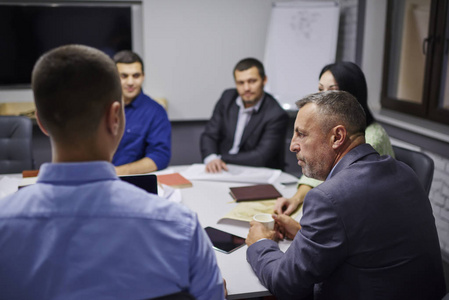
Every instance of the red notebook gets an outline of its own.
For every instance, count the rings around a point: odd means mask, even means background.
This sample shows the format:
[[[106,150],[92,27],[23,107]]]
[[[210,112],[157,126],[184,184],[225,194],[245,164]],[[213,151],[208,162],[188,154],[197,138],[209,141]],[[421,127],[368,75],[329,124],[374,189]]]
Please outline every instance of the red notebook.
[[[164,184],[170,186],[174,188],[181,188],[192,187],[192,182],[191,182],[180,174],[181,173],[173,173],[169,174],[157,175],[157,179],[159,184]]]
[[[274,186],[270,184],[259,184],[261,185],[256,185],[240,187],[231,187],[230,192],[231,196],[238,202],[243,201],[264,200],[275,199],[282,196],[278,190]]]

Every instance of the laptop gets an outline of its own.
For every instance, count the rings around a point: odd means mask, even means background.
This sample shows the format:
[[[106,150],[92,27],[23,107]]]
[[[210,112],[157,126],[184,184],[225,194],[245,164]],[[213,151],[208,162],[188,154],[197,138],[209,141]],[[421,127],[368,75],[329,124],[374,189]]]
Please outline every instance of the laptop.
[[[157,196],[158,192],[158,189],[157,176],[153,174],[144,174],[142,175],[125,175],[119,176],[120,179],[136,186],[143,189],[149,193],[156,194]]]

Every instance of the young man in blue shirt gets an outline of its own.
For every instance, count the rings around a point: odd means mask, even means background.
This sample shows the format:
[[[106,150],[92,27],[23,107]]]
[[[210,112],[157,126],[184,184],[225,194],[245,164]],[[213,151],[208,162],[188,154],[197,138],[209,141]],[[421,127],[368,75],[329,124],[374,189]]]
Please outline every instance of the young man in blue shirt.
[[[2,299],[151,299],[184,291],[198,299],[224,299],[223,280],[217,265],[214,250],[196,215],[184,206],[159,198],[119,179],[113,166],[110,162],[123,134],[125,123],[119,75],[114,62],[103,52],[86,46],[70,45],[51,50],[38,60],[32,73],[32,87],[37,110],[36,114],[39,126],[50,138],[52,146],[52,162],[41,165],[36,183],[0,200],[0,294]]]
[[[114,58],[120,76],[125,107],[126,125],[125,131],[122,139],[112,161],[119,175],[136,174],[147,173],[166,168],[169,163],[171,155],[171,125],[165,110],[161,105],[143,93],[142,86],[144,79],[144,65],[142,60],[136,53],[126,50],[117,53]]]

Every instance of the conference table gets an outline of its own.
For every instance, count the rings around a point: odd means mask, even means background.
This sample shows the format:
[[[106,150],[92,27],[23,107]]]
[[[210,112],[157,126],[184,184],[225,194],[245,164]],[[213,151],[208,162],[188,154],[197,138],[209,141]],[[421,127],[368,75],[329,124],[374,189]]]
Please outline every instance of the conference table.
[[[237,204],[233,199],[229,192],[229,187],[247,186],[252,184],[245,182],[217,181],[207,180],[199,180],[191,179],[193,187],[180,189],[182,197],[182,203],[197,213],[201,224],[204,228],[209,226],[246,238],[249,230],[249,223],[230,219],[221,219],[225,214],[233,209]],[[247,247],[246,245],[228,254],[217,251],[215,251],[218,263],[223,277],[227,282],[228,299],[243,299],[271,295],[268,291],[259,281],[246,259],[246,253]],[[282,171],[280,174],[272,183],[281,194],[285,197],[291,197],[296,191],[296,185],[298,178]],[[285,251],[292,241],[281,241],[279,243],[281,250]],[[183,171],[190,166],[176,166],[171,169],[184,175]],[[300,215],[295,218],[300,218]]]
[[[256,183],[242,182],[240,179],[235,182],[229,180],[223,181],[219,179],[215,180],[210,180],[194,179],[188,178],[192,183],[192,187],[184,188],[176,190],[180,198],[181,203],[197,213],[200,222],[203,228],[210,226],[233,234],[241,237],[246,238],[249,228],[249,222],[240,221],[231,219],[223,219],[224,215],[235,208],[238,204],[233,199],[229,192],[230,187],[248,186]],[[223,277],[226,281],[227,285],[228,299],[243,299],[266,296],[270,295],[267,289],[261,284],[246,260],[246,255],[247,245],[227,254],[215,250],[217,261]],[[267,183],[273,184],[280,193],[285,197],[290,197],[296,192],[296,183],[299,178],[284,172],[278,171],[276,178]],[[192,166],[172,166],[162,173],[173,172],[189,175],[183,172],[187,170]],[[280,241],[279,244],[281,250],[285,251],[292,241]],[[5,175],[0,175],[0,180],[4,177],[15,178],[21,178],[21,174],[7,174]],[[270,170],[263,168],[264,171]],[[295,218],[299,219],[301,215]]]

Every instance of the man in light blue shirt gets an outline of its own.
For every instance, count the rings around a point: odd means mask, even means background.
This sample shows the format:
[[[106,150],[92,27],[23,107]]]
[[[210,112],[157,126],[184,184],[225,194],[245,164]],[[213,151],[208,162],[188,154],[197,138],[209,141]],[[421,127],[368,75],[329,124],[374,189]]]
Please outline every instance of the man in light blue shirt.
[[[0,299],[148,299],[181,292],[188,292],[197,299],[224,299],[223,282],[212,247],[195,214],[182,205],[169,202],[120,180],[110,162],[123,134],[125,122],[119,77],[114,63],[103,53],[87,46],[69,45],[52,50],[38,60],[32,73],[32,86],[37,109],[38,122],[42,130],[51,137],[53,155],[51,163],[41,166],[37,182],[0,201]]]

